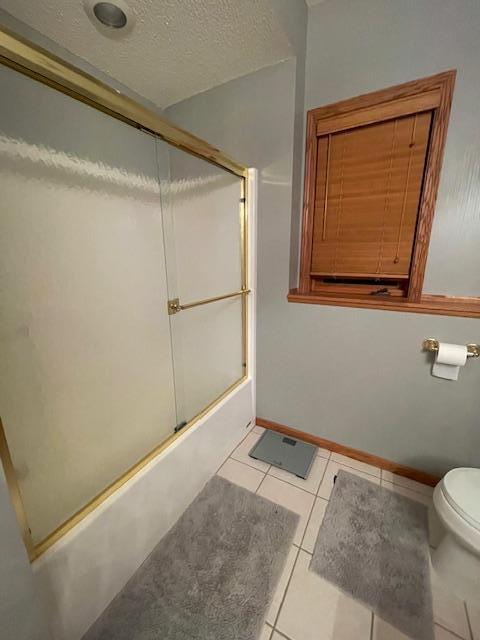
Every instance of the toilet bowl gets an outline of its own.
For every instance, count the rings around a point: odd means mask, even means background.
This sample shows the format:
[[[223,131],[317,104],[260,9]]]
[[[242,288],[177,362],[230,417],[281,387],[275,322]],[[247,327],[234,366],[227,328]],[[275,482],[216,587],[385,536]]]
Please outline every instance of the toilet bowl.
[[[435,508],[439,518],[445,527],[446,533],[439,546],[432,554],[432,563],[435,570],[448,587],[464,600],[478,599],[480,591],[480,469],[468,468],[457,468],[448,472],[435,488],[433,498]]]

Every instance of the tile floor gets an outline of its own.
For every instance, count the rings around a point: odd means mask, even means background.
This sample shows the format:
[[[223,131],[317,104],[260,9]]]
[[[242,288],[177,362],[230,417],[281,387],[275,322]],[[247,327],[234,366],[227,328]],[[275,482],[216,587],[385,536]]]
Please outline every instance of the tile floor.
[[[345,469],[426,504],[429,508],[431,546],[435,548],[442,536],[441,526],[434,513],[432,502],[432,488],[324,449],[319,449],[308,480],[302,480],[285,471],[248,457],[248,453],[263,432],[262,428],[255,426],[219,469],[218,474],[299,514],[299,524],[263,628],[258,640],[408,640],[407,637],[373,614],[365,605],[347,596],[334,586],[308,570],[310,559],[333,485],[333,478],[339,469]],[[435,640],[480,640],[480,594],[478,603],[465,603],[458,599],[432,574],[432,587],[435,627]]]

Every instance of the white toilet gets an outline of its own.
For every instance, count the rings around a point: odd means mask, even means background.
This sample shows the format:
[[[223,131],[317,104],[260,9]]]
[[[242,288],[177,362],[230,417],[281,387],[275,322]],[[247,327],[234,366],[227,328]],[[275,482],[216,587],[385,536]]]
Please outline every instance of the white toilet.
[[[433,567],[447,585],[460,597],[465,600],[478,600],[480,593],[480,469],[470,468],[457,468],[448,472],[435,488],[433,498],[435,509],[446,530],[446,534],[439,546],[432,554],[432,561]]]

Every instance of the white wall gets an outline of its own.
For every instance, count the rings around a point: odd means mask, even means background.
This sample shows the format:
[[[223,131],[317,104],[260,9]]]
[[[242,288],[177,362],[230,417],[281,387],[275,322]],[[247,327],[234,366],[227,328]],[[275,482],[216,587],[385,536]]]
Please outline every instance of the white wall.
[[[431,377],[429,357],[420,350],[424,337],[459,343],[480,341],[479,320],[288,303],[293,147],[293,128],[295,108],[295,62],[288,61],[220,86],[168,109],[169,117],[249,164],[259,168],[257,415],[426,471],[439,474],[454,466],[480,466],[480,362],[469,361],[456,384]],[[478,238],[480,227],[475,196],[479,176],[471,169],[468,180],[463,176],[467,141],[462,133],[464,120],[472,124],[472,145],[479,138],[480,126],[475,122],[480,87],[478,39],[473,36],[480,31],[480,4],[469,1],[459,3],[453,0],[396,1],[384,0],[336,0],[311,8],[309,16],[306,86],[307,108],[454,67],[460,70],[442,180],[440,204],[429,261],[427,284],[431,292],[479,295],[479,254],[468,237]],[[470,267],[461,285],[458,265]],[[300,209],[293,212],[298,224]],[[460,203],[472,202],[468,209]]]

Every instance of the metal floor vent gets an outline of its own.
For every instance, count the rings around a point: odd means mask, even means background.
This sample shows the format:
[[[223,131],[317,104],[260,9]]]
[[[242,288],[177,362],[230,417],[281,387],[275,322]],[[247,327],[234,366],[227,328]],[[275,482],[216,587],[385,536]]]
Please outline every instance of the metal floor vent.
[[[299,440],[292,438],[271,430],[266,430],[262,436],[249,453],[249,456],[285,470],[301,478],[306,479],[308,475],[316,454],[317,447]]]

